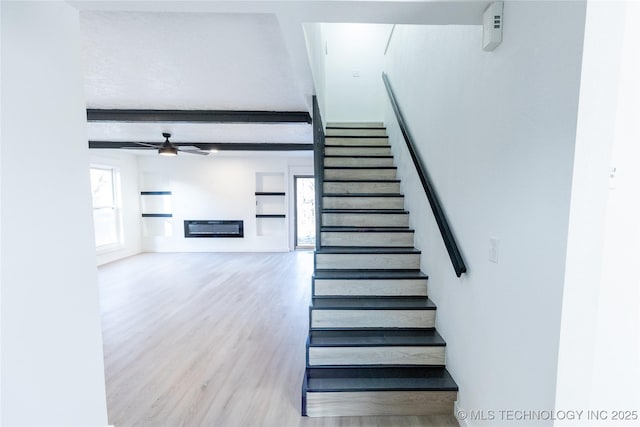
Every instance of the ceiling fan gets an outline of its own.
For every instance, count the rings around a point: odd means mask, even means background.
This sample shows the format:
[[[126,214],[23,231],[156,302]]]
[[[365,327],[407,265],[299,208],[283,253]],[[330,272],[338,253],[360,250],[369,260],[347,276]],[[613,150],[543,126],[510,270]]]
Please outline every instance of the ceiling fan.
[[[147,147],[157,148],[159,154],[165,156],[176,156],[179,151],[191,154],[204,155],[208,155],[211,153],[208,151],[202,150],[197,147],[193,146],[176,146],[168,140],[172,135],[169,133],[161,133],[165,140],[162,144],[152,144],[141,142],[134,142],[135,144]]]

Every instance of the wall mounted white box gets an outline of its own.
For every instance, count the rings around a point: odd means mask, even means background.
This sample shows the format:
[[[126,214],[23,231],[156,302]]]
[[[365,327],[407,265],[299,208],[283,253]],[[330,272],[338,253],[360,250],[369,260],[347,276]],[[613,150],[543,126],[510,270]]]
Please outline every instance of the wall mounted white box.
[[[503,15],[503,2],[494,2],[488,6],[483,15],[483,50],[488,51],[492,51],[501,43],[502,39]]]

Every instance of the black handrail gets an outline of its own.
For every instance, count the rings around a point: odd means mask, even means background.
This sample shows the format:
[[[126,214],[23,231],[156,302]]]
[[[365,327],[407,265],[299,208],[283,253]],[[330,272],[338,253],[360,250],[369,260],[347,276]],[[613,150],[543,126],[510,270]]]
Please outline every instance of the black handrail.
[[[382,72],[382,77],[392,106],[401,131],[425,192],[433,213],[456,274],[459,278],[467,269],[450,227],[435,190],[430,180],[425,166],[417,152],[415,144],[411,137],[399,107],[387,75]]]
[[[320,111],[316,96],[313,96],[313,120],[314,160],[315,190],[315,200],[316,228],[315,247],[317,251],[321,247],[322,200],[323,196],[324,170],[324,152],[325,138]]]

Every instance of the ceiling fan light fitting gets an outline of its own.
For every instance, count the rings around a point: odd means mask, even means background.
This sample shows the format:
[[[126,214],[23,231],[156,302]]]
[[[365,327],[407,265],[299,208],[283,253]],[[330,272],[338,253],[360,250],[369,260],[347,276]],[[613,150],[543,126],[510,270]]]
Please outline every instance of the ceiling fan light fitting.
[[[176,147],[168,141],[166,141],[159,147],[158,152],[159,154],[165,156],[175,156],[179,153]]]
[[[178,150],[169,140],[169,136],[170,138],[172,134],[164,132],[162,134],[165,139],[165,142],[159,147],[158,152],[160,155],[167,156],[177,156],[178,152]]]

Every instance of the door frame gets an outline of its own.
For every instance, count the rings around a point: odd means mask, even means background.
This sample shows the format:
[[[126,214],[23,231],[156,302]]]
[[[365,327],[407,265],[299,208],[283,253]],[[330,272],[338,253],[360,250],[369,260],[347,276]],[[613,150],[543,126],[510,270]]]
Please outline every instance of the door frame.
[[[306,178],[313,179],[315,178],[313,174],[310,175],[306,173],[302,174],[295,173],[293,176],[293,226],[294,231],[293,236],[293,250],[310,250],[315,248],[315,246],[298,246],[298,220],[297,197],[298,199],[297,186],[298,186],[297,181],[298,178]],[[319,236],[315,236],[316,243]],[[318,219],[316,217],[316,222]]]

